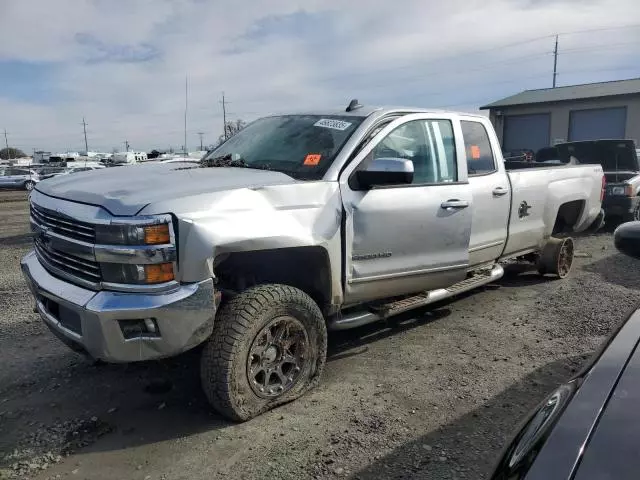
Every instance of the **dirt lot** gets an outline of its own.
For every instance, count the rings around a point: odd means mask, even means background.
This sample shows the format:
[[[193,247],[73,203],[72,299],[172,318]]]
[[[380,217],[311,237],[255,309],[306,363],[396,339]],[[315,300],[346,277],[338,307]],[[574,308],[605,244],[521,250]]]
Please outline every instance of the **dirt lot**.
[[[231,424],[210,411],[200,390],[193,354],[172,361],[124,366],[98,365],[68,350],[53,337],[32,311],[32,302],[20,273],[19,258],[29,250],[27,203],[23,192],[0,192],[0,453],[0,478],[155,479],[245,478],[249,479],[360,478],[478,479],[486,475],[500,450],[521,417],[559,383],[569,377],[640,298],[640,264],[615,253],[609,233],[580,238],[577,245],[580,256],[570,280],[558,281],[515,272],[495,284],[452,302],[382,325],[370,326],[330,337],[329,361],[321,387],[300,400],[244,424]]]

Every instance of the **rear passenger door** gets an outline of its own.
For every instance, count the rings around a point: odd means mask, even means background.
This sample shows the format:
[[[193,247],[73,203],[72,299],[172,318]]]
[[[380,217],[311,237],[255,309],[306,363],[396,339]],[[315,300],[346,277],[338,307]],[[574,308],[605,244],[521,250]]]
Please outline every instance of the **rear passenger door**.
[[[395,120],[380,130],[347,167],[339,179],[345,214],[344,240],[345,270],[345,302],[354,303],[450,286],[465,278],[468,264],[468,245],[471,226],[471,193],[466,180],[463,157],[463,150],[458,123],[445,115],[413,114]],[[411,184],[388,185],[360,191],[350,180],[355,171],[366,168],[373,158],[399,158],[411,160],[414,167],[414,178]]]
[[[500,256],[504,248],[507,237],[507,228],[509,219],[510,199],[510,186],[503,162],[496,158],[500,151],[496,138],[489,135],[490,128],[483,119],[476,117],[463,117],[460,122],[464,143],[468,172],[468,177],[473,198],[472,223],[469,251],[469,264],[473,266],[493,261]]]

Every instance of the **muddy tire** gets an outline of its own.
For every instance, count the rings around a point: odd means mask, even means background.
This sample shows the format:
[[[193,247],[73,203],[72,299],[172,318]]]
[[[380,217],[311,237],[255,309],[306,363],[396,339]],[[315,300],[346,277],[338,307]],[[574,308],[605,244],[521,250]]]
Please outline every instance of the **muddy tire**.
[[[552,274],[562,279],[568,276],[572,267],[574,256],[574,243],[572,237],[567,237],[559,238],[551,237],[548,241],[540,255],[537,264],[538,271],[541,275]]]
[[[246,421],[279,405],[296,399],[318,384],[326,362],[327,336],[326,324],[318,306],[306,293],[289,286],[273,284],[251,288],[239,294],[224,305],[216,317],[213,333],[205,345],[201,355],[201,379],[202,387],[210,403],[217,412],[234,421]]]
[[[640,221],[640,202],[638,202],[633,211],[627,214],[623,217],[623,222],[638,221]]]

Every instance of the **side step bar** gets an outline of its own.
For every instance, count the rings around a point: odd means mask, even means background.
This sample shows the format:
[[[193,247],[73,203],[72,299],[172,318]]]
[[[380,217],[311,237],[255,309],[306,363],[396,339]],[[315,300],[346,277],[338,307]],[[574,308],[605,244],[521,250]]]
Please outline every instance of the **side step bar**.
[[[328,323],[329,330],[346,330],[386,319],[392,316],[437,302],[471,290],[499,279],[505,274],[501,265],[496,265],[490,270],[474,271],[474,275],[445,289],[439,289],[420,293],[414,296],[391,302],[386,304],[370,307],[371,311],[361,311],[342,316],[338,315]]]

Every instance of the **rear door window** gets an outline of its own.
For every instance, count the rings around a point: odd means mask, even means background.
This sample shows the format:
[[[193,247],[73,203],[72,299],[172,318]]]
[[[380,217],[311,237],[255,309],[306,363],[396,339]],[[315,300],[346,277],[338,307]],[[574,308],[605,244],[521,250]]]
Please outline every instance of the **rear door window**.
[[[461,121],[461,125],[464,141],[468,173],[469,176],[489,174],[496,171],[497,169],[488,134],[483,124],[479,122],[471,121]]]

